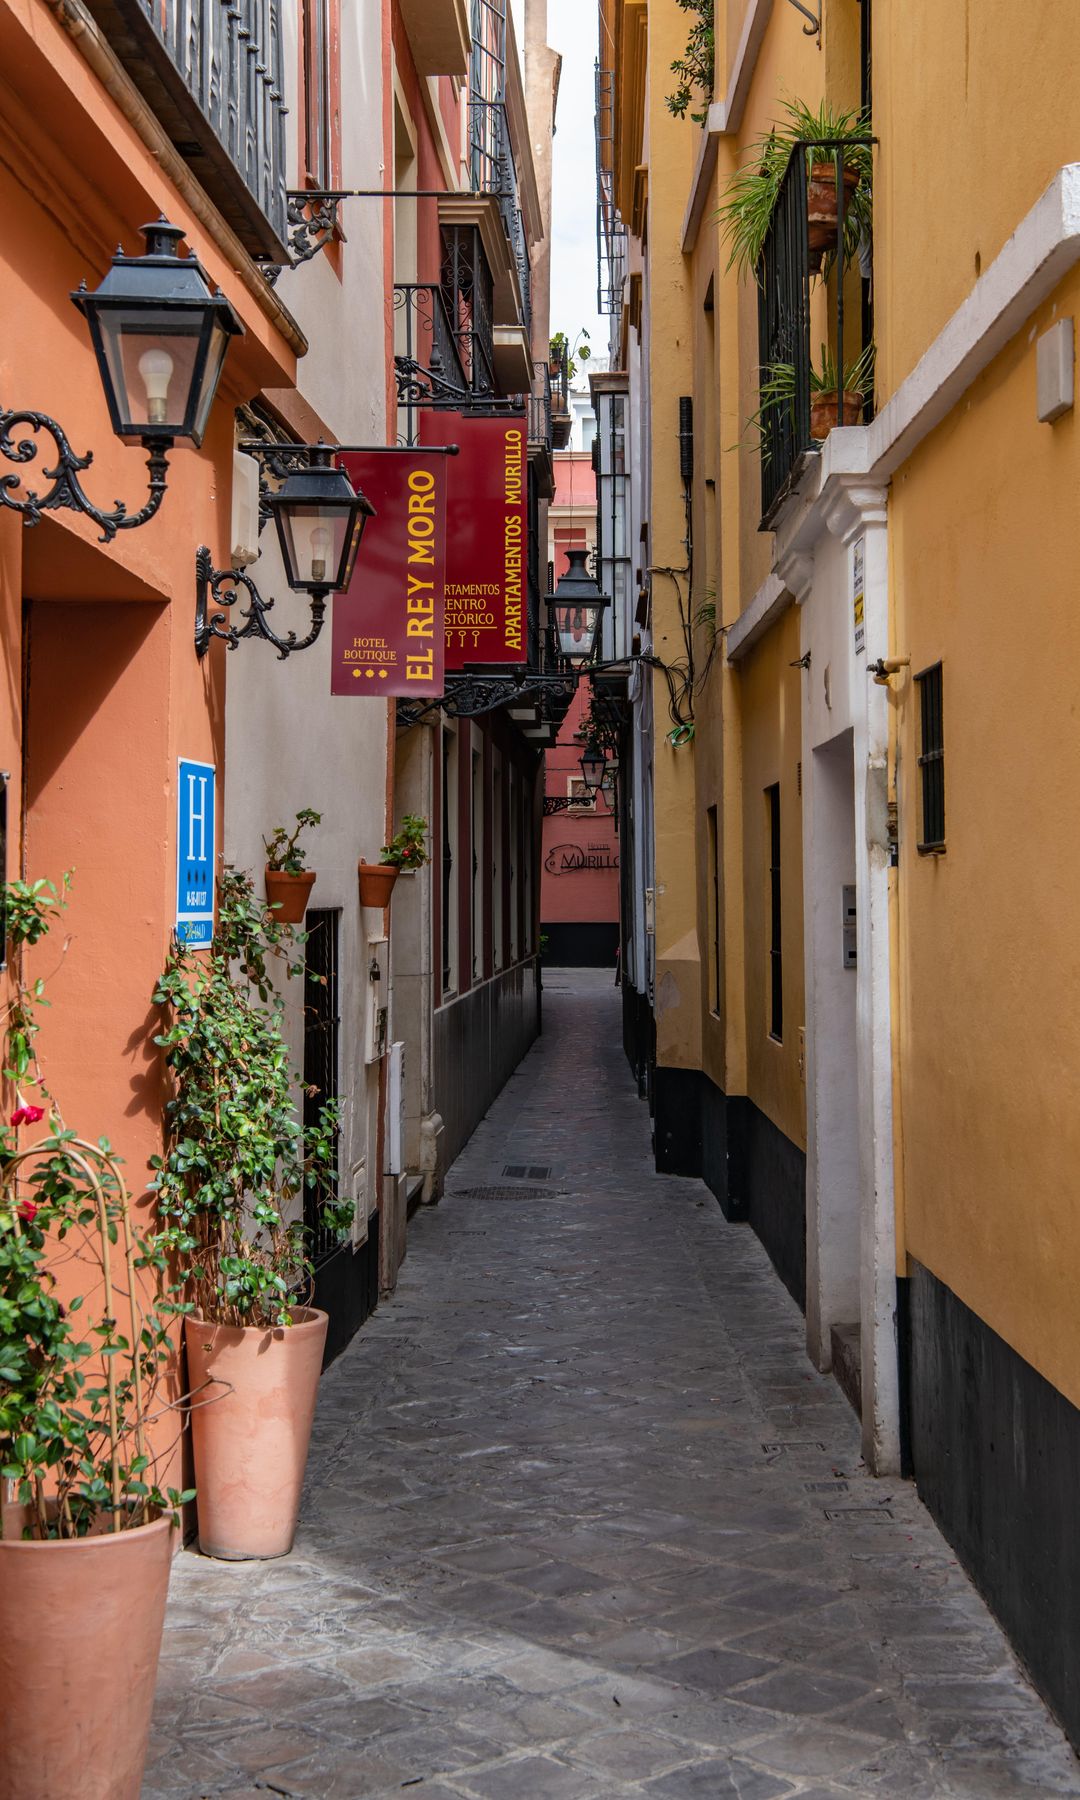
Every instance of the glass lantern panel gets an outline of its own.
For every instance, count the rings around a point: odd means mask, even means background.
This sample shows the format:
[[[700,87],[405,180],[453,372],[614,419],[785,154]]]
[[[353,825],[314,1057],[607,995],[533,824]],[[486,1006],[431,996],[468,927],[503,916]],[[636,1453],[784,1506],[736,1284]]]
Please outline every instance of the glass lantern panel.
[[[230,336],[218,318],[212,324],[208,352],[203,371],[192,430],[192,436],[197,446],[201,443],[220,378]]]
[[[304,587],[323,585],[336,589],[345,551],[353,549],[345,541],[353,516],[351,509],[311,505],[287,505],[279,513],[289,545],[292,580]]]
[[[595,632],[597,608],[591,604],[562,609],[558,615],[558,628],[559,648],[562,656],[575,660],[584,660],[591,656]]]
[[[187,435],[189,399],[199,360],[205,311],[194,309],[187,318],[171,310],[108,308],[99,313],[101,336],[118,419],[125,435],[136,435],[145,428],[157,432],[171,431],[174,436]]]

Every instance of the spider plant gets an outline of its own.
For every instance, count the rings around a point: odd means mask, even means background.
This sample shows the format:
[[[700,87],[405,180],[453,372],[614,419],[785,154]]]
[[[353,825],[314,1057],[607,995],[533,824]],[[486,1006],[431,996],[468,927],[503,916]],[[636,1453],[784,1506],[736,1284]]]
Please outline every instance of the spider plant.
[[[759,433],[759,446],[764,457],[769,455],[767,426],[770,414],[786,409],[794,416],[796,397],[796,372],[794,363],[781,361],[763,366],[759,386],[759,406],[747,423]],[[861,394],[865,399],[873,390],[875,346],[868,344],[858,358],[844,365],[843,392]],[[836,395],[838,388],[838,370],[834,352],[823,342],[817,366],[811,363],[809,374],[809,389],[811,396]]]
[[[814,111],[798,100],[783,101],[784,120],[748,147],[743,164],[730,179],[717,215],[730,248],[728,266],[748,275],[756,272],[784,177],[795,149],[803,145],[809,174],[817,165],[834,164],[837,151],[842,153],[845,170],[852,169],[858,178],[854,191],[845,198],[844,239],[844,263],[852,261],[864,236],[869,234],[872,215],[872,161],[869,143],[855,141],[870,136],[864,116],[857,112],[833,110],[825,101]]]

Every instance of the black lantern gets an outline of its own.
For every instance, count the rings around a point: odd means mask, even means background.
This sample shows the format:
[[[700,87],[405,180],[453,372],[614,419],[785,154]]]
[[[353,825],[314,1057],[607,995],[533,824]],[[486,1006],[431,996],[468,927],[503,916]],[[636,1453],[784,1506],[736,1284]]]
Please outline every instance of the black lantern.
[[[376,512],[361,490],[355,492],[345,472],[332,464],[333,448],[320,443],[311,449],[308,466],[290,473],[280,488],[268,500],[276,523],[288,584],[292,590],[322,596],[348,587],[366,520]]]
[[[603,610],[608,601],[585,566],[587,551],[579,547],[567,550],[568,567],[546,601],[561,657],[572,666],[584,666],[595,658]]]
[[[607,764],[603,752],[596,745],[588,745],[580,760],[580,767],[586,788],[591,792],[597,791],[602,785]]]
[[[212,293],[202,266],[194,256],[179,257],[176,246],[185,233],[163,219],[142,228],[146,242],[145,254],[131,258],[119,251],[101,285],[91,294],[84,285],[70,297],[87,318],[114,431],[120,438],[140,441],[149,448],[165,449],[179,438],[201,445],[230,337],[244,330],[221,290]]]

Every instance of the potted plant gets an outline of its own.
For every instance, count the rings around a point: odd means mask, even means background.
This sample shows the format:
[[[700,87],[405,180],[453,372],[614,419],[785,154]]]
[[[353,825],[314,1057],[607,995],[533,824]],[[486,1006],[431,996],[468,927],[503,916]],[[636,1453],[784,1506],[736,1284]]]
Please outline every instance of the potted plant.
[[[268,904],[274,909],[276,918],[280,924],[297,924],[303,921],[316,874],[305,867],[304,853],[298,841],[303,830],[321,824],[321,813],[305,807],[297,813],[295,826],[290,834],[284,826],[277,827],[269,838],[263,838],[267,859],[265,870],[265,887]]]
[[[146,1753],[178,1506],[193,1496],[157,1486],[149,1415],[163,1410],[156,1388],[169,1354],[169,1330],[179,1306],[162,1290],[159,1257],[135,1228],[123,1176],[106,1140],[93,1144],[64,1126],[37,1059],[37,1006],[43,1002],[42,984],[24,979],[22,947],[43,937],[63,906],[50,882],[9,883],[5,898],[16,990],[6,1009],[4,1075],[18,1101],[0,1135],[0,1732],[4,1800],[40,1800],[44,1795],[79,1794],[89,1800],[137,1800]],[[42,1124],[45,1135],[31,1144],[19,1142],[24,1128]]]
[[[810,435],[812,440],[822,442],[837,424],[854,425],[862,422],[866,399],[873,389],[874,345],[868,345],[856,360],[844,366],[842,401],[838,401],[839,380],[835,358],[827,346],[821,344],[818,365],[809,369]],[[796,373],[793,363],[777,362],[763,370],[759,390],[760,406],[749,423],[759,430],[762,454],[768,456],[767,418],[772,411],[795,411]]]
[[[799,101],[783,102],[785,122],[749,146],[743,166],[730,178],[718,216],[729,246],[729,266],[755,275],[791,156],[800,145],[806,157],[809,265],[812,273],[825,268],[837,241],[837,169],[842,165],[845,202],[843,241],[845,265],[850,262],[869,233],[872,220],[872,158],[866,119],[858,112],[834,110],[824,102],[815,112]]]
[[[430,861],[426,847],[427,821],[421,816],[406,813],[403,818],[401,826],[390,842],[382,847],[379,864],[372,865],[361,860],[358,865],[360,901],[362,905],[381,908],[388,904],[398,875],[413,873]]]
[[[272,962],[286,978],[303,973],[303,962],[290,960],[295,938],[255,896],[250,874],[228,870],[219,884],[219,926],[212,953],[198,958],[177,943],[154,993],[166,1021],[155,1041],[163,1048],[174,1085],[168,1107],[165,1154],[154,1161],[163,1253],[185,1265],[190,1312],[184,1323],[190,1388],[207,1387],[215,1402],[192,1410],[200,1546],[206,1554],[234,1561],[287,1555],[293,1543],[327,1327],[327,1315],[304,1303],[311,1279],[310,1243],[314,1225],[342,1231],[352,1222],[353,1206],[336,1198],[337,1105],[323,1104],[316,1125],[303,1133],[295,1099],[299,1077],[291,1066],[282,1031],[283,1000],[271,980]]]

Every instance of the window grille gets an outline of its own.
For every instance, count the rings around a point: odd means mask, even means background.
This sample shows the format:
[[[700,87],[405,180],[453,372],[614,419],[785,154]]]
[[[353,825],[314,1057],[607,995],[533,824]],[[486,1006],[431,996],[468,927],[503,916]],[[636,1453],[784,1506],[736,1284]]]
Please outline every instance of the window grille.
[[[940,851],[945,848],[945,795],[942,664],[938,662],[916,677],[920,698],[920,753],[918,759],[920,774],[920,813],[918,848],[921,853]]]

